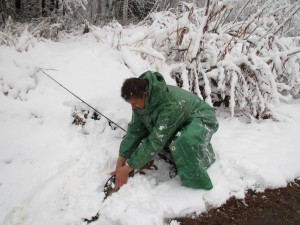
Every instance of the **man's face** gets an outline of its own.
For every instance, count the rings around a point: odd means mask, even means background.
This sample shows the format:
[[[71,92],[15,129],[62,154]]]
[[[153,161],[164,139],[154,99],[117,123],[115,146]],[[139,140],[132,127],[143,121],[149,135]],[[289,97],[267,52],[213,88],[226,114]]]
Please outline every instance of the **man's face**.
[[[146,96],[147,98],[147,93],[145,92],[142,98],[140,98],[132,97],[127,100],[128,103],[131,104],[132,110],[143,109],[145,106]]]

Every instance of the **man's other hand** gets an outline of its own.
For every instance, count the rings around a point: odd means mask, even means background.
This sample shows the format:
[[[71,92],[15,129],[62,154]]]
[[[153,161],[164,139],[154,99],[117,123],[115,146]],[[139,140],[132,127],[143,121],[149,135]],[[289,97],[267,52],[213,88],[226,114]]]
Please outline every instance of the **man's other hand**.
[[[132,171],[132,167],[131,169],[128,165],[124,165],[124,166],[118,168],[114,171],[111,172],[110,175],[114,175],[116,176],[115,183],[115,190],[117,190],[122,186],[127,183],[130,171]]]

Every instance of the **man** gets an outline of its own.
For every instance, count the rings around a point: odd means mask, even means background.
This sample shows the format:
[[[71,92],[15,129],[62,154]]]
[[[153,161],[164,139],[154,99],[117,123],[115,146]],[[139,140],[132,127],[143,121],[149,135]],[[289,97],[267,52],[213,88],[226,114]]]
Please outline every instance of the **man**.
[[[138,169],[154,159],[156,155],[162,151],[165,147],[169,148],[177,168],[181,180],[183,185],[188,187],[208,190],[212,188],[212,184],[206,170],[215,160],[215,156],[210,141],[213,134],[218,128],[218,124],[215,115],[214,109],[195,95],[187,91],[175,86],[167,85],[162,75],[156,72],[147,71],[138,78],[132,78],[125,80],[121,90],[121,95],[132,107],[133,112],[132,119],[128,126],[128,131],[121,143],[115,171],[111,172],[111,175],[116,175],[115,185],[116,189],[127,183],[129,173],[134,169]]]

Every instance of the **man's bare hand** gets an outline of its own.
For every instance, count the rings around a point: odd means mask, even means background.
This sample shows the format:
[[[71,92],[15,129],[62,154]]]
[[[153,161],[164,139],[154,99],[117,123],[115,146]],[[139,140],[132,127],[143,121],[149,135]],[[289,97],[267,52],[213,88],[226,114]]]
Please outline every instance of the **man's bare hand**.
[[[127,165],[121,167],[116,169],[116,170],[111,172],[110,175],[114,175],[116,176],[115,183],[115,190],[117,190],[122,186],[127,183],[130,171],[133,169],[131,168]]]

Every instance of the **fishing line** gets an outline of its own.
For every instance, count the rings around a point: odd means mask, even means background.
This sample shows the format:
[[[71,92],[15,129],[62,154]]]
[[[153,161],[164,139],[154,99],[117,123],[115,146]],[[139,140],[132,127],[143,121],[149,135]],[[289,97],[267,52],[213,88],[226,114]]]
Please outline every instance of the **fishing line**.
[[[37,68],[39,72],[40,71],[45,75],[64,89],[78,99],[83,103],[85,104],[92,109],[97,113],[102,116],[106,119],[107,119],[110,124],[113,124],[125,132],[126,132],[126,130],[106,116],[96,109],[89,104],[78,96],[72,92],[67,88],[53,78],[47,73],[45,72],[43,68]]]

